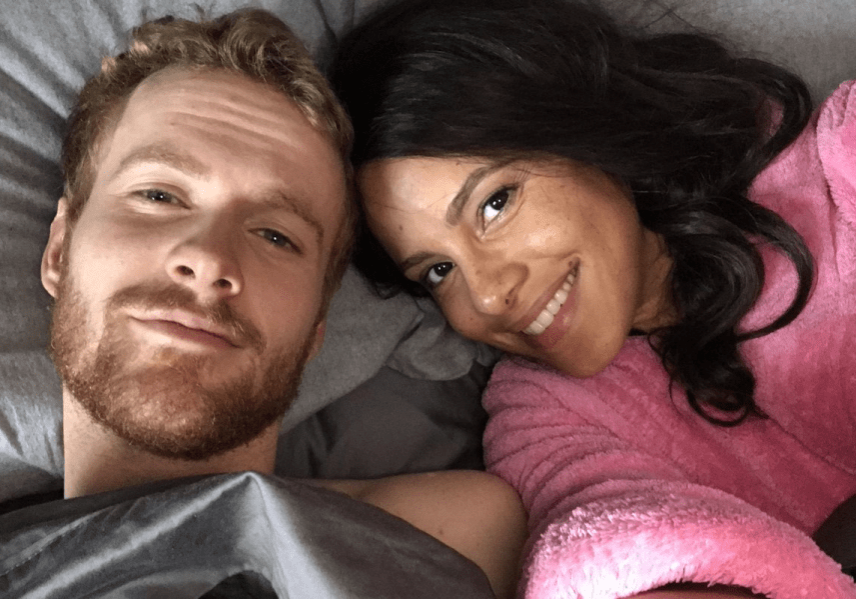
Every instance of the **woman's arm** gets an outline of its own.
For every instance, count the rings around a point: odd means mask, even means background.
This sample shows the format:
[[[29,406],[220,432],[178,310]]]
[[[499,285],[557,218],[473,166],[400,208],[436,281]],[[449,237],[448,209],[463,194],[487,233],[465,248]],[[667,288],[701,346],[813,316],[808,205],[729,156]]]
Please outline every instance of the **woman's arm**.
[[[745,588],[717,585],[710,587],[698,584],[686,583],[688,584],[676,584],[636,595],[640,599],[730,599],[763,598],[766,596],[755,594]]]
[[[445,471],[431,473],[402,475],[368,481],[309,481],[344,493],[354,498],[376,506],[402,519],[444,543],[472,561],[486,573],[497,599],[510,599],[514,594],[520,569],[520,552],[526,536],[526,516],[519,498],[515,491],[502,480],[485,472],[471,471]]]

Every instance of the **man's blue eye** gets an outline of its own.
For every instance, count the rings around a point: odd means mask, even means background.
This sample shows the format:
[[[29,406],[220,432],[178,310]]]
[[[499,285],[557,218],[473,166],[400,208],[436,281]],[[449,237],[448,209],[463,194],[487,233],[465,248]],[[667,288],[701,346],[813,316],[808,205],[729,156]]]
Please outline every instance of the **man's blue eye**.
[[[259,231],[259,235],[274,245],[281,247],[286,247],[290,246],[295,247],[293,243],[289,237],[277,231],[270,229],[263,229]]]
[[[174,203],[178,200],[171,194],[160,190],[154,189],[144,191],[144,193],[146,198],[154,202],[170,203]]]

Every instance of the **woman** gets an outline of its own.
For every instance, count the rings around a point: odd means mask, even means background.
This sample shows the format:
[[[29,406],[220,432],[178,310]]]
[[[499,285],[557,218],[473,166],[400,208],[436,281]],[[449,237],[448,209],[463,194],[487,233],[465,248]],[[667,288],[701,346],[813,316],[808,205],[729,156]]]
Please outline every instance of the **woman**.
[[[518,488],[529,511],[532,536],[522,585],[528,596],[619,597],[656,589],[651,596],[795,596],[856,597],[856,588],[808,537],[856,488],[856,378],[852,333],[856,332],[856,132],[851,135],[856,92],[843,85],[813,119],[808,94],[800,79],[768,63],[736,56],[704,35],[650,35],[624,30],[593,6],[554,0],[406,0],[382,9],[343,41],[333,79],[354,120],[357,137],[354,153],[366,221],[377,241],[367,238],[357,257],[365,273],[382,284],[429,291],[458,332],[516,355],[497,366],[484,399],[490,418],[485,440],[488,467]],[[702,584],[678,591],[670,583]]]

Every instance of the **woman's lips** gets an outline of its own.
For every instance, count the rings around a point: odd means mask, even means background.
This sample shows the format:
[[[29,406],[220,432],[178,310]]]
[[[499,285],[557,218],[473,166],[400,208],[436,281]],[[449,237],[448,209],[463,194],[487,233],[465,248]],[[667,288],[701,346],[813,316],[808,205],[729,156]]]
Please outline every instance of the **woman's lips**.
[[[526,334],[535,336],[540,335],[549,328],[564,305],[567,300],[576,279],[579,265],[575,265],[573,269],[567,275],[561,285],[531,323],[522,332]]]
[[[552,323],[556,315],[565,303],[576,278],[576,269],[574,269],[566,278],[561,286],[533,322],[528,325],[522,332],[528,335],[541,335]]]
[[[540,333],[528,332],[539,328],[531,326],[524,330],[530,343],[542,349],[548,349],[552,347],[564,336],[571,318],[574,312],[576,291],[580,266],[576,265],[554,296],[548,303],[533,323],[543,324],[545,320],[549,320]],[[545,311],[550,315],[540,321]]]

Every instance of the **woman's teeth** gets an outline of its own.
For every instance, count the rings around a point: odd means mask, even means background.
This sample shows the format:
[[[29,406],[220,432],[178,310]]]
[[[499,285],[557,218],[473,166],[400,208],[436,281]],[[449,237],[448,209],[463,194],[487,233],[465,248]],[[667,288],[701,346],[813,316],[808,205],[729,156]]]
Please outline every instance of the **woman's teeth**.
[[[565,281],[544,309],[530,325],[523,330],[524,333],[530,335],[538,335],[544,332],[552,323],[556,315],[567,299],[571,288],[575,280],[576,274],[576,269],[574,272],[570,273]]]

